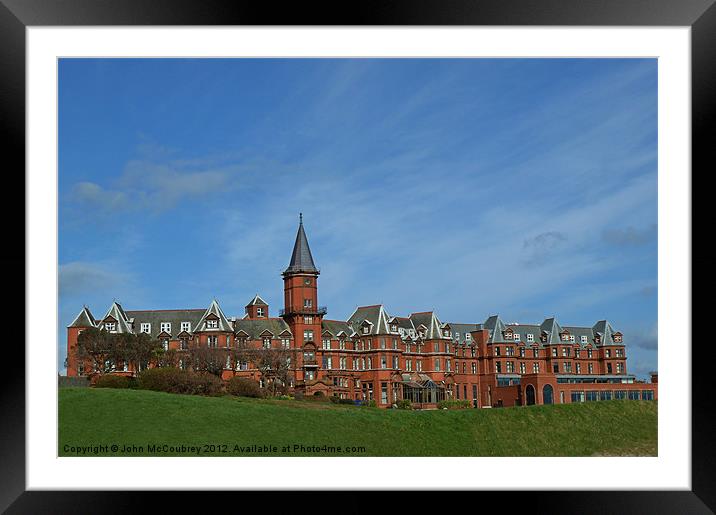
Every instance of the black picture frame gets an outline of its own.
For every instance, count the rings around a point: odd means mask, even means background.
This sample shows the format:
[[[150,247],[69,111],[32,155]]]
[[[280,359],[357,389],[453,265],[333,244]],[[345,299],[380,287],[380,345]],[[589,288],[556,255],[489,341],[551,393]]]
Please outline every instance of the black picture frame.
[[[716,160],[716,147],[708,137],[716,119],[716,7],[713,0],[454,0],[308,3],[298,2],[277,6],[269,2],[199,0],[0,0],[0,21],[1,89],[0,102],[4,157],[14,158],[6,171],[6,222],[5,241],[14,242],[15,249],[1,257],[6,270],[26,270],[24,251],[18,251],[25,238],[24,227],[14,221],[24,209],[24,176],[19,171],[25,169],[25,28],[31,26],[136,25],[392,25],[687,26],[691,28],[692,118],[692,170],[701,169],[702,176]],[[710,513],[716,510],[716,474],[712,465],[715,446],[714,401],[709,388],[709,361],[692,351],[692,491],[599,491],[479,492],[479,506],[487,507],[495,500],[503,510],[547,511],[551,513]],[[149,499],[160,501],[163,511],[186,508],[193,492],[135,492],[25,491],[25,351],[6,337],[1,391],[0,458],[0,508],[10,513],[117,513],[145,507]],[[345,510],[364,511],[370,508],[357,491],[341,495]],[[311,499],[311,492],[272,493],[275,499],[303,505]],[[231,502],[232,493],[211,492],[211,506],[217,509]],[[21,301],[10,290],[5,291],[6,313],[16,313]],[[410,493],[411,504],[418,508],[430,493]],[[689,338],[668,344],[689,345],[691,333],[690,326],[683,334]],[[442,497],[441,507],[451,509],[450,497]]]

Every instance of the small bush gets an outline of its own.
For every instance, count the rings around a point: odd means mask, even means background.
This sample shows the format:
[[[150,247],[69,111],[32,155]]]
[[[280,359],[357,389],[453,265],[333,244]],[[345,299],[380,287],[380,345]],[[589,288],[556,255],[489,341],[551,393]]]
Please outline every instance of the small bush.
[[[465,409],[470,408],[470,402],[467,400],[444,400],[437,403],[438,409]]]
[[[294,397],[289,395],[280,395],[275,397],[274,398],[274,399],[279,400],[294,400]]]
[[[263,397],[263,392],[260,387],[258,382],[248,378],[240,377],[233,377],[227,382],[226,389],[229,394],[236,396],[250,397],[257,398]]]
[[[98,377],[93,387],[100,388],[119,388],[123,389],[130,388],[130,378],[126,376],[108,374]]]
[[[329,397],[330,402],[335,403],[333,404],[338,404],[340,400],[340,399],[337,395],[333,395]]]
[[[396,404],[396,408],[399,409],[408,410],[412,410],[413,408],[410,399],[400,399]]]
[[[139,373],[138,387],[146,390],[161,391],[169,393],[196,395],[217,395],[221,393],[223,389],[223,383],[221,379],[214,375],[203,372],[197,373],[172,367],[149,368]]]
[[[363,403],[362,406],[371,407],[377,407],[377,403],[375,400],[371,400]]]

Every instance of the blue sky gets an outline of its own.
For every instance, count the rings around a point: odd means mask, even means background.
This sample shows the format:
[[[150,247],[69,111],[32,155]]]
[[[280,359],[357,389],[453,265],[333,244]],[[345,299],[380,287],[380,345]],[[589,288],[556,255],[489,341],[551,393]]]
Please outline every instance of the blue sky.
[[[643,377],[657,365],[657,61],[651,59],[63,59],[59,62],[59,371],[63,370],[67,326],[85,303],[100,318],[115,298],[127,309],[206,308],[215,296],[228,316],[243,316],[243,307],[257,292],[269,303],[274,316],[282,304],[281,272],[288,263],[301,211],[315,260],[320,269],[319,302],[329,308],[329,318],[346,319],[358,305],[384,303],[391,316],[435,309],[443,322],[480,322],[497,313],[507,322],[538,323],[552,315],[563,325],[591,325],[604,317],[626,335],[629,371]]]

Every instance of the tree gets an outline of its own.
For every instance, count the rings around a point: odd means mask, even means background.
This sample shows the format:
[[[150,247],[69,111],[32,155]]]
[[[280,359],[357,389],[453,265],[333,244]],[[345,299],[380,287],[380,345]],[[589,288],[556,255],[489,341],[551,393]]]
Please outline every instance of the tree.
[[[276,396],[277,388],[287,388],[293,375],[292,366],[293,351],[291,349],[277,348],[259,348],[251,350],[251,360],[256,368],[260,371],[262,377],[271,388],[272,395]]]
[[[125,339],[120,334],[112,333],[94,328],[87,328],[78,335],[77,350],[77,356],[80,361],[85,361],[89,360],[91,364],[90,376],[98,374],[106,374],[115,371],[119,362],[126,359]]]
[[[187,358],[195,371],[203,371],[217,376],[221,378],[223,371],[226,367],[229,354],[228,349],[205,346],[201,344],[197,341],[190,344],[187,354]]]

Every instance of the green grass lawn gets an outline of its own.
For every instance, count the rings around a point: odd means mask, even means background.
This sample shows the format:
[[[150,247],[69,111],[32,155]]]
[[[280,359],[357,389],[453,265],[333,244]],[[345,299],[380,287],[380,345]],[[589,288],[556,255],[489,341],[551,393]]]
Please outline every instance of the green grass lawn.
[[[657,403],[653,401],[602,401],[589,403],[490,409],[412,411],[388,410],[305,401],[261,400],[226,396],[210,398],[137,390],[79,388],[60,388],[59,393],[59,456],[78,456],[77,452],[68,451],[65,446],[108,446],[106,450],[84,454],[88,456],[192,456],[195,452],[151,452],[148,445],[193,446],[201,447],[201,455],[238,456],[555,456],[657,456]],[[112,444],[142,447],[139,452],[111,452]],[[294,450],[294,445],[339,447],[343,450]],[[276,451],[253,452],[235,448],[251,446],[276,446]],[[344,450],[350,446],[364,448],[352,452]],[[203,445],[217,445],[212,452]]]

